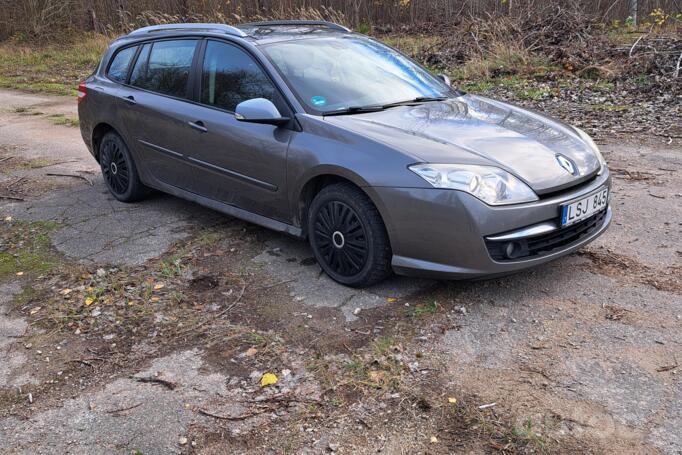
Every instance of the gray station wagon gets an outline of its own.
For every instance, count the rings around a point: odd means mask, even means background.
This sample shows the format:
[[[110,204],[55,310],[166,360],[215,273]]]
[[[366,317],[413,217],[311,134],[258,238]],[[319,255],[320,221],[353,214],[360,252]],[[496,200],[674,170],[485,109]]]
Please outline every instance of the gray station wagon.
[[[575,250],[602,234],[611,221],[609,171],[595,143],[582,131],[532,111],[453,89],[445,76],[436,76],[389,46],[335,24],[315,21],[284,21],[243,24],[235,27],[219,24],[174,24],[142,28],[112,42],[96,72],[79,86],[79,112],[82,137],[99,164],[109,190],[119,201],[134,202],[146,196],[152,188],[196,202],[239,218],[309,240],[317,262],[332,279],[349,286],[368,286],[393,273],[441,278],[478,278],[502,275],[544,263]]]

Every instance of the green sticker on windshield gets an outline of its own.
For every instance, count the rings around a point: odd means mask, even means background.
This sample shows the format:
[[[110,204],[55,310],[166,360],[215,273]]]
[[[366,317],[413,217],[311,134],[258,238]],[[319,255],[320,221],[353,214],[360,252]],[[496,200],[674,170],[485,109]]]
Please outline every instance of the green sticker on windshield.
[[[327,100],[326,99],[324,96],[313,96],[311,99],[312,104],[316,106],[322,106],[326,105]]]

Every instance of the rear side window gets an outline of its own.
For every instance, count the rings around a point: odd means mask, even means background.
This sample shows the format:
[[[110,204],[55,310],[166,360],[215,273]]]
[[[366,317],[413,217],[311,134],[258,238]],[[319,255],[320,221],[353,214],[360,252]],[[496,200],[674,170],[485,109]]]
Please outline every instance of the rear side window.
[[[161,41],[145,45],[136,64],[131,77],[131,84],[141,88],[176,97],[187,98],[189,76],[197,40],[173,40],[171,41]]]
[[[151,49],[151,44],[144,44],[131,74],[130,83],[135,86],[140,86],[143,80],[146,76],[147,63],[149,56],[149,52]]]
[[[262,69],[249,54],[237,47],[229,44],[213,41],[208,41],[203,64],[201,98],[202,103],[218,107],[230,111],[234,111],[237,104],[243,101],[254,98],[266,98],[276,103],[276,90],[272,83]]]
[[[130,65],[137,49],[137,45],[120,50],[113,58],[109,67],[108,76],[111,80],[121,83],[125,83],[127,78]]]

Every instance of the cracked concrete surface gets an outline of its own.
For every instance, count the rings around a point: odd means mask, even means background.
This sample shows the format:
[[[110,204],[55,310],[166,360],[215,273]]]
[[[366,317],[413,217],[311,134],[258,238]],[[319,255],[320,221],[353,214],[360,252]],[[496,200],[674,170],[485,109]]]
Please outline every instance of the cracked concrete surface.
[[[92,187],[83,185],[55,192],[40,200],[15,203],[5,208],[5,212],[20,220],[52,220],[61,223],[63,227],[50,234],[54,246],[66,255],[87,263],[138,265],[165,252],[170,245],[186,237],[191,226],[206,225],[219,220],[222,215],[191,203],[164,194],[156,194],[141,203],[127,204],[119,202],[109,194],[102,180],[99,176]]]
[[[217,374],[203,374],[199,371],[202,365],[199,350],[189,350],[158,359],[146,370],[135,374],[133,378],[116,379],[97,392],[82,395],[66,401],[61,407],[33,414],[30,420],[24,421],[13,418],[5,419],[0,426],[0,448],[4,453],[21,454],[77,454],[102,455],[116,453],[129,453],[136,450],[146,455],[160,455],[181,453],[182,447],[178,444],[179,438],[183,436],[190,422],[198,418],[195,410],[210,396],[226,394],[225,376]],[[142,383],[135,379],[153,376],[176,383],[176,388],[171,390],[158,384]]]
[[[355,312],[382,306],[398,299],[410,296],[433,285],[434,281],[394,277],[370,288],[364,289],[357,289],[341,286],[330,279],[321,269],[314,259],[310,248],[306,242],[283,237],[266,242],[266,250],[253,260],[261,264],[268,273],[279,280],[288,282],[291,296],[297,300],[316,307],[339,308],[348,322],[356,320]]]
[[[23,319],[10,317],[9,314],[9,306],[13,298],[21,291],[21,285],[17,282],[12,281],[8,283],[0,283],[0,351],[3,359],[0,363],[0,386],[4,384],[16,385],[19,380],[8,381],[12,372],[26,361],[26,357],[23,353],[19,352],[9,355],[12,348],[11,344],[17,339],[20,338],[27,328],[27,324]]]

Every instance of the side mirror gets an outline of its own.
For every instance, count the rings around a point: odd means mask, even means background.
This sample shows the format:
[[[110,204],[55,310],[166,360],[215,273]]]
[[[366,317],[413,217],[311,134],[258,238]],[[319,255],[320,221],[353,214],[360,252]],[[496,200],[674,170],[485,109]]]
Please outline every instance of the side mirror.
[[[249,99],[238,104],[235,109],[235,118],[239,121],[264,124],[281,125],[287,123],[290,119],[287,117],[282,117],[275,105],[269,100],[262,98]]]
[[[448,87],[451,87],[452,84],[450,78],[446,75],[441,73],[436,76],[443,81]]]

